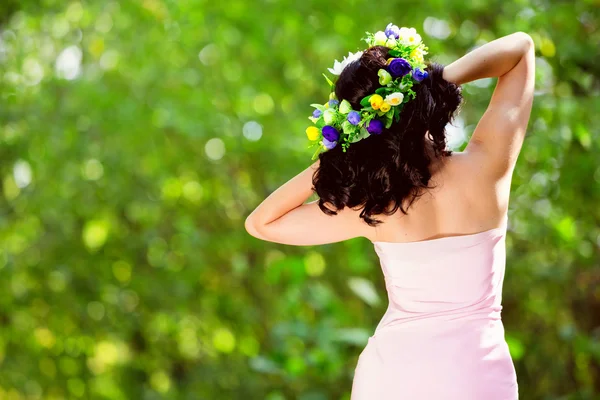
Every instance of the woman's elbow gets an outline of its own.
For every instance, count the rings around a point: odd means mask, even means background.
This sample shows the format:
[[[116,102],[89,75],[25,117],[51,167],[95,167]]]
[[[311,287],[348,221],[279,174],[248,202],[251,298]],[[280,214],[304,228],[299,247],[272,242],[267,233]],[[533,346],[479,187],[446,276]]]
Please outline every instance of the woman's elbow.
[[[261,235],[256,222],[252,217],[252,215],[251,215],[246,218],[244,226],[246,231],[252,236],[261,239]]]

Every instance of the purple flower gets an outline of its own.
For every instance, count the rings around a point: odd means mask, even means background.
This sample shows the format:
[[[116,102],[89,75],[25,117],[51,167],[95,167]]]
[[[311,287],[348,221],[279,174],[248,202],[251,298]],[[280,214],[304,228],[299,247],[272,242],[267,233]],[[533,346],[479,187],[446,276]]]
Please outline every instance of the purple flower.
[[[329,107],[332,108],[339,104],[339,101],[335,99],[330,99],[328,103],[329,103]]]
[[[388,66],[388,70],[394,79],[405,75],[411,72],[412,68],[409,62],[402,58],[394,58]]]
[[[352,111],[348,113],[347,120],[353,125],[358,125],[358,124],[361,120],[360,114],[356,111]]]
[[[339,134],[338,130],[331,126],[327,125],[322,128],[322,134],[324,138],[331,142],[336,142],[339,138]]]
[[[386,27],[385,32],[384,30],[385,35],[389,38],[393,38],[398,39],[400,30],[398,27],[399,26],[394,25],[391,23],[389,23]]]
[[[313,117],[315,118],[319,118],[321,116],[322,112],[321,110],[317,109],[315,109],[312,114]]]
[[[383,130],[383,126],[384,126],[383,122],[377,119],[370,120],[366,130],[371,134],[380,134]]]
[[[419,82],[420,82],[429,76],[427,71],[422,71],[418,68],[415,68],[412,73],[412,78]]]
[[[337,141],[330,141],[325,138],[323,138],[322,141],[324,146],[329,150],[333,149],[337,144]]]

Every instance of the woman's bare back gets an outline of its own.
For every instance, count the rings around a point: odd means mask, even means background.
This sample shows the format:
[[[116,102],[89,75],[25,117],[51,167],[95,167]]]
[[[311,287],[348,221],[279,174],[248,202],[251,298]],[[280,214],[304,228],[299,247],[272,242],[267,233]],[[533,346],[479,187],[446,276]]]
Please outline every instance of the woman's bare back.
[[[499,182],[482,179],[475,173],[475,162],[467,152],[454,152],[451,156],[431,166],[432,177],[430,183],[431,189],[424,190],[408,209],[406,215],[399,210],[391,216],[380,215],[376,217],[384,222],[372,229],[372,236],[366,236],[372,241],[395,242],[412,242],[481,232],[500,226],[507,211],[510,187],[509,178]]]

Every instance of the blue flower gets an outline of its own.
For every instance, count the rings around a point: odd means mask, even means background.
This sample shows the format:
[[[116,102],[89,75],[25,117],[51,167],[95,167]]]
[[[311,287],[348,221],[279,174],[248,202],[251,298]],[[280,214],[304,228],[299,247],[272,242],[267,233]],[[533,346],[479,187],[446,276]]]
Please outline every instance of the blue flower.
[[[317,109],[315,109],[312,114],[313,117],[315,118],[319,118],[321,116],[322,112],[321,110]]]
[[[339,133],[337,129],[332,126],[327,125],[322,128],[322,134],[324,138],[331,142],[336,142],[339,138]]]
[[[399,39],[400,29],[397,27],[399,26],[394,25],[391,23],[389,23],[386,27],[384,34],[389,38]]]
[[[329,99],[329,107],[332,108],[340,103],[339,102],[339,101],[335,99],[331,99],[330,101]]]
[[[412,73],[412,77],[417,81],[420,82],[427,78],[428,76],[428,72],[426,71],[422,71],[418,68],[415,68]]]
[[[329,141],[328,139],[324,138],[322,140],[324,146],[329,150],[333,149],[337,144],[337,141]]]
[[[383,122],[377,119],[370,120],[366,130],[371,134],[380,134],[383,130],[384,125]]]
[[[388,70],[394,79],[405,75],[411,72],[412,68],[409,62],[403,58],[395,58],[391,60],[388,66]]]
[[[347,119],[352,125],[358,125],[358,124],[361,120],[360,114],[356,111],[352,111],[348,114]]]

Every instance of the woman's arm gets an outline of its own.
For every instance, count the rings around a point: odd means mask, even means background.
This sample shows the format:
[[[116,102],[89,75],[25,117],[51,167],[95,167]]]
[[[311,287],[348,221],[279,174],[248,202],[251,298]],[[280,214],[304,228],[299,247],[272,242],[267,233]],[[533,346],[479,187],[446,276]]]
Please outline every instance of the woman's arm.
[[[473,50],[454,62],[446,66],[443,71],[443,78],[448,81],[459,85],[483,78],[499,77],[505,74],[515,67],[520,60],[532,46],[532,40],[530,36],[523,32],[517,32],[489,42]]]
[[[477,125],[465,151],[472,164],[472,170],[476,171],[477,178],[485,182],[505,181],[509,187],[511,176],[523,143],[532,107],[535,78],[535,57],[533,40],[526,33],[518,32],[490,42],[468,53],[463,57],[444,68],[443,77],[451,82],[462,83],[486,77],[498,77],[497,83],[487,109]]]
[[[245,226],[248,232],[252,234],[294,209],[301,205],[313,194],[312,187],[312,177],[319,165],[320,160],[318,160],[303,171],[291,179],[268,196],[247,218],[245,222]]]
[[[283,244],[303,246],[324,244],[337,242],[361,236],[365,236],[371,232],[369,228],[359,216],[360,212],[346,208],[337,212],[337,215],[331,216],[325,214],[318,206],[318,201],[303,204],[312,194],[312,177],[319,164],[319,159],[317,161],[284,184],[268,196],[246,219],[245,228],[249,234],[259,239]]]

